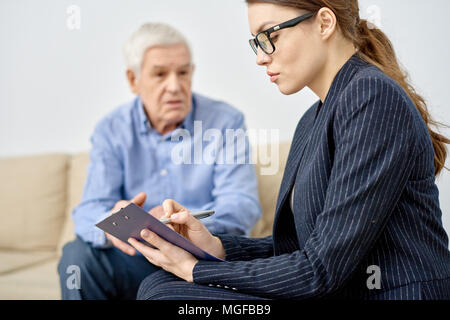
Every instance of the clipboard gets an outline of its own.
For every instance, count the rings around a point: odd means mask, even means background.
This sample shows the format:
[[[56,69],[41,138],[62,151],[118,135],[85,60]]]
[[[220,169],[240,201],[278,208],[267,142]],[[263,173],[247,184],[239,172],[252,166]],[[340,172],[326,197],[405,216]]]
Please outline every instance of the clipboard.
[[[216,261],[224,261],[212,255],[211,255],[194,244],[193,243],[170,228],[137,205],[132,203],[115,213],[95,225],[102,230],[127,243],[130,237],[138,240],[148,246],[153,247],[139,236],[142,229],[147,228],[157,234],[162,238],[167,241],[189,252],[199,260]]]

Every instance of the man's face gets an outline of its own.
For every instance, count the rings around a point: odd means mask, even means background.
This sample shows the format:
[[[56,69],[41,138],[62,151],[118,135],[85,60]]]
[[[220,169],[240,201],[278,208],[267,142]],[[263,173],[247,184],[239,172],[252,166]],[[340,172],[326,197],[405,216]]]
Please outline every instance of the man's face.
[[[136,79],[130,70],[127,73],[133,93],[139,95],[144,105],[145,109],[153,128],[162,134],[165,134],[175,129],[185,118],[191,110],[192,104],[192,95],[191,91],[193,70],[190,54],[187,48],[184,44],[175,44],[177,45],[158,46],[150,48],[145,53],[140,76]]]

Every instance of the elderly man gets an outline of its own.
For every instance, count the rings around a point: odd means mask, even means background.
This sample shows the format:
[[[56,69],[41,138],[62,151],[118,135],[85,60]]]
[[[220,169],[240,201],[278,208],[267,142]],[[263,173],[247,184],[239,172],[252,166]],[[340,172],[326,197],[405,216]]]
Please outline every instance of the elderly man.
[[[245,130],[244,118],[241,112],[223,102],[215,101],[191,92],[192,77],[194,69],[190,49],[184,37],[170,26],[163,24],[145,24],[131,37],[125,47],[127,70],[126,74],[135,99],[113,111],[98,124],[91,138],[92,146],[88,174],[81,203],[73,212],[77,239],[65,246],[58,268],[63,299],[134,299],[141,281],[148,275],[159,269],[149,262],[131,246],[95,227],[96,223],[133,201],[159,218],[164,214],[160,203],[170,198],[185,204],[192,210],[214,209],[216,214],[202,221],[212,233],[248,234],[261,215],[257,192],[257,182],[253,166],[246,161],[237,161],[237,154],[225,163],[218,158],[226,150],[234,150],[234,139],[206,139],[195,135],[200,125],[202,133],[213,129],[225,137],[229,130],[241,131]],[[197,161],[199,146],[218,161]],[[235,151],[248,160],[248,147],[243,151]],[[71,277],[73,270],[79,271],[75,283]],[[180,150],[190,151],[183,155],[180,163]]]

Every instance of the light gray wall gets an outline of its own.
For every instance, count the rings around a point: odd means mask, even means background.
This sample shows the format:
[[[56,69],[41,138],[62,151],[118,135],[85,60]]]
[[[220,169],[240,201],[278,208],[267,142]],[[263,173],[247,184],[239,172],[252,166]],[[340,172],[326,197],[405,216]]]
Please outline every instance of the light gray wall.
[[[192,43],[197,67],[194,79],[194,91],[231,102],[245,113],[248,127],[255,129],[280,129],[280,140],[290,140],[300,116],[318,99],[309,90],[287,97],[280,94],[275,86],[269,83],[264,69],[256,66],[255,58],[247,43],[249,36],[245,0],[127,0],[72,0],[0,0],[0,156],[7,156],[42,153],[55,151],[74,152],[89,150],[89,138],[95,124],[104,115],[118,105],[133,98],[126,84],[121,48],[128,35],[144,22],[151,21],[167,22],[181,29]],[[446,0],[421,1],[417,0],[360,0],[361,15],[377,22],[390,37],[403,64],[407,68],[416,87],[427,99],[431,113],[439,120],[450,124],[448,76],[450,64],[447,57],[449,50],[447,14],[450,10],[450,2]],[[445,172],[438,180],[444,224],[450,232],[450,172]],[[74,14],[66,11],[73,4],[80,9],[80,29],[71,30]],[[450,137],[450,129],[441,131]]]

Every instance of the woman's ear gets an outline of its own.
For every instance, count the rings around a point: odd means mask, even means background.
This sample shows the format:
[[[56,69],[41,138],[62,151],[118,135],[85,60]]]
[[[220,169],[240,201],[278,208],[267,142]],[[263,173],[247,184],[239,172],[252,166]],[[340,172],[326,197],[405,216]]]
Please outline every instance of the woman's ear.
[[[132,70],[128,69],[126,72],[126,76],[130,87],[130,90],[133,92],[131,93],[137,94],[139,93],[137,81],[137,78]]]
[[[327,40],[335,33],[337,26],[337,21],[336,17],[334,13],[330,8],[324,7],[319,10],[316,16],[316,21],[318,24],[320,35],[323,40]]]

